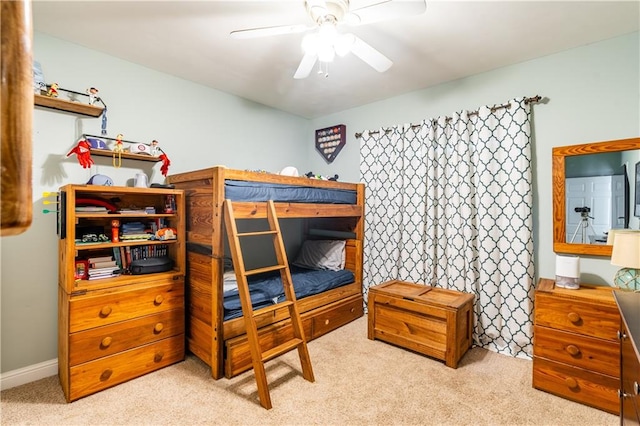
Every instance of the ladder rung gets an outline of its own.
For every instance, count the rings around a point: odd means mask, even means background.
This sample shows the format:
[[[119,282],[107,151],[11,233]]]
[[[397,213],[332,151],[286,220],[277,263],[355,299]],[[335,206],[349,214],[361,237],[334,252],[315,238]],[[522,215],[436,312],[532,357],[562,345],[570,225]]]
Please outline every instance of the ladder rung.
[[[271,266],[245,271],[244,274],[246,276],[254,275],[267,272],[285,269],[288,266],[284,265],[273,265],[275,266]]]
[[[258,231],[250,232],[238,233],[237,235],[238,237],[253,236],[269,235],[273,235],[277,234],[277,231],[273,230],[267,230],[263,231]]]
[[[272,312],[278,309],[287,307],[293,305],[293,301],[284,301],[279,303],[258,309],[254,311],[253,312],[253,316],[256,317],[262,315],[266,313]]]
[[[293,349],[303,342],[303,340],[299,338],[295,338],[293,339],[266,351],[262,355],[262,361],[266,362]]]

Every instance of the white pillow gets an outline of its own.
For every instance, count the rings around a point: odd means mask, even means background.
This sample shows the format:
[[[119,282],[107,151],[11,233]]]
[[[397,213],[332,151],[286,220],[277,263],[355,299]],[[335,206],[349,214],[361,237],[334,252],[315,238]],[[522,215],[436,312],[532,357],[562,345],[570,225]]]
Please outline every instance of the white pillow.
[[[332,270],[336,271],[344,269],[345,261],[345,250],[346,242],[343,240],[306,240],[303,244],[298,256],[293,264],[304,268],[320,270]]]

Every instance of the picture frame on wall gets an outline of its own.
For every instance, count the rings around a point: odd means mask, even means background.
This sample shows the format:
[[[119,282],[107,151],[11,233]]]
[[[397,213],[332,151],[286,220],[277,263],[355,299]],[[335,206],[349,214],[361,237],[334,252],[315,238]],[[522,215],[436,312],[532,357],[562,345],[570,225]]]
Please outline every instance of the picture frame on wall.
[[[640,217],[640,161],[635,164],[635,189],[634,194],[635,192],[634,203],[634,216]]]

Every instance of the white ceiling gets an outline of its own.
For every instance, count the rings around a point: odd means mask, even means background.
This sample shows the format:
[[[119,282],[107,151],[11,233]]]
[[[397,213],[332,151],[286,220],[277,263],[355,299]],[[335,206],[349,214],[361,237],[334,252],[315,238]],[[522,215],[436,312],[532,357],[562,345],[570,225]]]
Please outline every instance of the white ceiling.
[[[490,70],[636,31],[640,21],[640,1],[532,1],[428,1],[425,14],[354,27],[340,27],[341,31],[352,32],[390,58],[395,63],[387,72],[379,73],[352,55],[336,59],[330,66],[328,79],[313,73],[307,79],[295,80],[293,76],[302,57],[300,44],[304,34],[292,34],[253,39],[238,40],[228,37],[231,30],[302,23],[312,24],[304,6],[304,0],[270,1],[35,1],[33,5],[34,30],[157,70],[307,118],[314,118]],[[350,0],[352,10],[383,0]]]

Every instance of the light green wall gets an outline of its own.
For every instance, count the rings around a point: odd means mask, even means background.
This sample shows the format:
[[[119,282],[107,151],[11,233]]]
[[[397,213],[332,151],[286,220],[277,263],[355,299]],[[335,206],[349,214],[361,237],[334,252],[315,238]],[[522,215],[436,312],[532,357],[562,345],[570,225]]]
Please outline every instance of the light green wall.
[[[640,35],[636,33],[589,45],[492,71],[341,112],[312,121],[312,128],[317,129],[344,123],[347,127],[347,142],[337,159],[329,166],[315,151],[311,135],[308,146],[313,172],[329,175],[339,173],[342,180],[359,180],[359,141],[353,133],[407,123],[418,123],[422,120],[450,114],[455,111],[474,110],[483,105],[500,104],[515,97],[539,95],[548,98],[548,103],[533,105],[534,225],[534,254],[537,277],[553,278],[555,274],[555,258],[552,241],[552,204],[551,161],[552,147],[640,136]],[[581,261],[582,281],[598,284],[611,284],[617,267],[611,266],[608,259],[583,257]],[[428,73],[426,65],[423,72]]]
[[[47,83],[58,82],[60,87],[80,91],[95,85],[108,107],[108,137],[123,133],[125,140],[147,142],[156,138],[171,160],[170,174],[209,167],[221,164],[232,168],[277,171],[292,163],[304,168],[308,153],[301,142],[310,131],[310,121],[250,101],[127,62],[36,32],[34,36],[34,58],[41,63]],[[83,133],[100,135],[100,119],[77,117],[47,110],[36,109],[34,113],[33,134],[33,225],[23,235],[1,238],[1,304],[0,309],[1,371],[5,372],[57,358],[57,243],[55,214],[42,214],[44,208],[42,194],[69,183],[86,183],[92,174],[101,173],[112,177],[116,185],[126,185],[136,173],[143,172],[151,177],[150,182],[163,182],[158,164],[123,160],[123,168],[114,169],[110,158],[94,157],[97,166],[85,170],[80,167],[75,157],[64,157]]]
[[[555,261],[552,249],[551,207],[551,147],[629,137],[640,136],[639,34],[614,39],[496,70],[313,120],[306,120],[233,96],[39,34],[35,35],[35,56],[42,64],[47,81],[80,91],[95,84],[107,103],[109,135],[124,133],[125,139],[146,142],[157,138],[172,160],[171,174],[221,164],[234,168],[276,171],[287,165],[295,165],[302,172],[311,171],[328,175],[339,174],[342,181],[359,181],[359,142],[354,136],[355,132],[425,119],[465,109],[472,110],[481,105],[501,103],[514,97],[540,95],[549,98],[549,103],[533,106],[534,156],[534,235],[537,277],[553,277]],[[84,183],[94,173],[109,174],[121,185],[140,170],[152,175],[152,182],[161,182],[157,165],[151,169],[128,163],[121,170],[114,170],[109,159],[96,159],[98,166],[89,171],[81,169],[74,158],[64,158],[80,133],[100,133],[99,119],[78,119],[62,114],[36,110],[34,118],[34,220],[31,229],[21,236],[2,238],[1,243],[1,371],[5,372],[56,358],[57,310],[57,246],[54,215],[42,215],[42,192],[55,190],[65,183]],[[347,124],[347,144],[333,164],[326,164],[314,148],[313,130],[335,124]],[[582,259],[583,281],[609,283],[616,269],[603,259]]]

